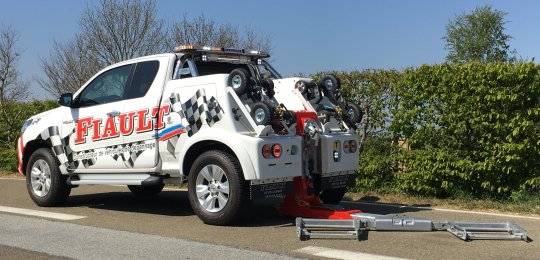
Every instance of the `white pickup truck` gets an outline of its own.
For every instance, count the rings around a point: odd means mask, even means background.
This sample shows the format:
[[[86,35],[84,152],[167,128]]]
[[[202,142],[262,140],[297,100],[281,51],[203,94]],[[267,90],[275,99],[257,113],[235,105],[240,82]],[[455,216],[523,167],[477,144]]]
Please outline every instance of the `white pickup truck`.
[[[148,196],[158,194],[166,183],[188,183],[189,200],[195,213],[207,224],[226,225],[236,221],[254,198],[284,197],[293,191],[293,178],[309,179],[312,185],[305,192],[317,195],[326,203],[337,203],[343,197],[346,187],[354,182],[358,159],[356,125],[362,118],[357,106],[342,104],[339,95],[339,79],[332,75],[325,76],[318,84],[307,78],[282,78],[265,60],[270,56],[265,52],[184,45],[178,47],[171,53],[142,57],[114,64],[100,71],[74,94],[69,93],[61,95],[58,108],[33,116],[23,125],[17,147],[20,172],[26,176],[27,189],[32,200],[39,206],[57,206],[66,201],[72,188],[86,184],[107,184],[126,185],[136,195]]]

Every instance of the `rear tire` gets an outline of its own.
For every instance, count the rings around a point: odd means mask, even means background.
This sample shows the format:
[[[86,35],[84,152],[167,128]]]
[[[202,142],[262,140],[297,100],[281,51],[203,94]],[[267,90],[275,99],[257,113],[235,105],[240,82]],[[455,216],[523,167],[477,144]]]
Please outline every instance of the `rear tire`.
[[[163,189],[165,184],[161,184],[159,185],[144,186],[138,185],[129,185],[127,186],[128,188],[134,195],[142,197],[151,197],[156,195],[160,193]]]
[[[246,209],[249,205],[249,187],[244,179],[240,165],[237,159],[228,153],[218,150],[210,150],[197,157],[191,168],[189,175],[188,187],[189,201],[195,213],[204,223],[212,225],[228,225],[235,222],[245,213]]]
[[[61,174],[58,160],[50,148],[40,148],[33,153],[30,158],[26,170],[26,182],[27,190],[31,198],[37,206],[46,207],[59,206],[65,202],[69,196],[71,188],[67,183],[67,176]]]
[[[338,188],[336,189],[328,189],[322,190],[319,196],[320,199],[326,204],[339,204],[340,202],[343,198],[346,192],[346,188]]]

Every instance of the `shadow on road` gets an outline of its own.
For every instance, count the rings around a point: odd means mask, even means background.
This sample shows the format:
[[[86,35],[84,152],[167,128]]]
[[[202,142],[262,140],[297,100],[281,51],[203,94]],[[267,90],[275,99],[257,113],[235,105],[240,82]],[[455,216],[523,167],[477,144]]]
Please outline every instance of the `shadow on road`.
[[[372,202],[368,200],[358,200],[356,201],[342,201],[341,205],[347,209],[358,209],[365,213],[380,214],[386,215],[387,214],[401,214],[414,212],[425,211],[430,211],[429,205],[413,205],[415,206],[400,204],[394,204],[384,203]]]
[[[136,196],[130,192],[110,192],[91,194],[71,195],[68,199],[65,205],[67,207],[75,207],[86,206],[90,208],[103,209],[117,211],[132,212],[150,214],[173,216],[189,216],[194,214],[189,204],[187,192],[183,191],[164,191],[157,195],[152,197],[142,197]]]
[[[187,191],[164,191],[153,197],[142,197],[136,196],[129,192],[108,192],[92,194],[76,194],[69,197],[64,207],[78,207],[85,206],[89,208],[101,209],[115,211],[129,212],[170,216],[191,216],[195,215],[189,203]],[[278,214],[275,207],[281,201],[277,200],[255,200],[249,208],[247,214],[234,226],[243,227],[290,225],[294,224],[294,219],[281,217]]]
[[[136,196],[129,192],[108,192],[93,194],[82,194],[70,196],[64,207],[76,207],[85,206],[91,208],[102,209],[116,211],[150,214],[169,216],[193,216],[194,213],[190,206],[187,191],[172,191],[164,191],[153,197],[142,197]],[[294,218],[280,216],[275,207],[282,201],[279,199],[269,199],[267,200],[254,200],[247,213],[235,226],[244,227],[285,226],[294,225]],[[372,202],[377,198],[363,198],[362,200],[356,201],[342,201],[341,204],[345,209],[358,209],[365,213],[382,214],[401,214],[429,210],[403,205],[376,203]]]

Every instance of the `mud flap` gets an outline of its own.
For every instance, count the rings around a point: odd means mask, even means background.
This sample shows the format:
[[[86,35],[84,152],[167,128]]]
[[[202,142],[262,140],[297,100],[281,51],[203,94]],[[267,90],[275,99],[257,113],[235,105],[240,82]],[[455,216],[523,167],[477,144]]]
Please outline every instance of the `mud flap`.
[[[287,182],[279,182],[251,185],[250,186],[250,195],[251,199],[258,199],[279,198],[285,198],[288,194],[292,192],[294,186],[292,181]]]

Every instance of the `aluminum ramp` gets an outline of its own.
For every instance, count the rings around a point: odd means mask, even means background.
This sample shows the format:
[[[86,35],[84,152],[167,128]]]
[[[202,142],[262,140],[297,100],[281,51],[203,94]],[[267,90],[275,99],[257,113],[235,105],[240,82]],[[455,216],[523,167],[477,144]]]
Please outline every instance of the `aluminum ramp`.
[[[527,235],[526,230],[519,226],[511,222],[467,222],[449,221],[435,222],[429,219],[419,218],[413,218],[405,216],[396,216],[360,213],[351,214],[353,219],[349,220],[339,220],[296,218],[297,234],[301,241],[313,238],[348,238],[360,240],[367,240],[369,231],[414,231],[418,232],[447,231],[453,234],[457,237],[465,241],[478,240],[522,240],[527,242],[531,241]]]

